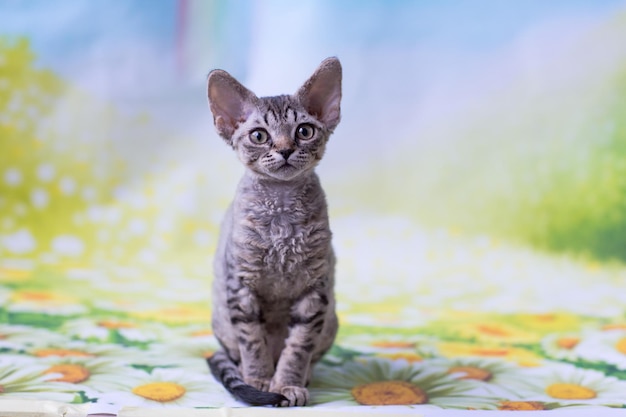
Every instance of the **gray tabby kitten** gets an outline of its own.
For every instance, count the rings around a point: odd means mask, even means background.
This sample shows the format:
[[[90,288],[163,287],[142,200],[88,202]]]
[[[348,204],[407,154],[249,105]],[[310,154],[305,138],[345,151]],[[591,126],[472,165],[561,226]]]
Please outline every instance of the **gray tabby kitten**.
[[[214,267],[212,326],[223,349],[207,360],[213,375],[238,399],[252,405],[304,406],[309,399],[306,387],[311,377],[311,367],[332,345],[338,328],[333,290],[335,260],[332,248],[325,196],[314,168],[322,157],[329,137],[339,122],[342,72],[338,58],[327,58],[295,94],[258,98],[225,71],[215,69],[208,76],[208,99],[218,133],[236,152],[246,170],[223,222]]]

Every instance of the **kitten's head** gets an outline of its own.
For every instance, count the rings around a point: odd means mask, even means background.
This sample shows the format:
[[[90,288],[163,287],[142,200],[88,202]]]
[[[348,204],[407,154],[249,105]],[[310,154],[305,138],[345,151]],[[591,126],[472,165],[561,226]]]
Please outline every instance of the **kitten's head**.
[[[328,138],[340,121],[341,82],[342,72],[338,58],[329,58],[324,60],[313,74],[293,96],[285,95],[259,98],[224,70],[213,70],[208,77],[208,98],[217,131],[236,151],[240,159],[247,168],[262,176],[282,180],[289,180],[313,169],[323,155]]]

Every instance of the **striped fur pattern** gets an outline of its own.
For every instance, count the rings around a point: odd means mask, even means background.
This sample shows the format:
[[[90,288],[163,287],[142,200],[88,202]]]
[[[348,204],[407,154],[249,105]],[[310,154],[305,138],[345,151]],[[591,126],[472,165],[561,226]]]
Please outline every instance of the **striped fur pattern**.
[[[341,65],[335,57],[323,62],[296,94],[259,98],[223,70],[211,71],[208,81],[208,98],[218,133],[235,151],[246,169],[222,224],[214,268],[212,326],[223,349],[208,360],[212,373],[237,399],[253,405],[304,406],[309,398],[306,386],[311,378],[311,367],[332,346],[338,327],[333,289],[335,260],[332,247],[325,195],[314,169],[322,157],[329,137],[340,121]]]

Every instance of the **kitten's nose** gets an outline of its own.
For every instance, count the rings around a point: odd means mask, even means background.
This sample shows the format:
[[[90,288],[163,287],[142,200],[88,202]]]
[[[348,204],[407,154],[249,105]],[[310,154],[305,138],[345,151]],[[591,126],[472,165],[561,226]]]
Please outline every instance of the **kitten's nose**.
[[[285,149],[278,151],[283,157],[285,161],[287,161],[289,157],[294,151],[293,149]]]

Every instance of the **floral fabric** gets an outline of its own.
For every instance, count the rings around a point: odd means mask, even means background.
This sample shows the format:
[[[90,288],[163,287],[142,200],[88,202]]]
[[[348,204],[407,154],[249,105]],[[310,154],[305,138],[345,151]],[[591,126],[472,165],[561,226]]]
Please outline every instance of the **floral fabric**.
[[[618,281],[624,270],[549,257],[488,240],[463,238],[446,232],[426,232],[396,219],[362,218],[357,222],[368,225],[368,239],[345,239],[355,218],[336,218],[335,236],[339,262],[337,295],[341,326],[336,345],[316,367],[310,389],[313,407],[338,408],[357,406],[381,412],[409,410],[548,410],[594,406],[623,408],[626,403],[626,320],[617,312],[622,304]],[[196,275],[162,264],[162,281],[153,279],[149,268],[113,267],[105,272],[73,260],[70,264],[45,263],[42,259],[5,259],[0,273],[2,301],[0,332],[0,399],[50,400],[87,407],[92,412],[105,409],[121,413],[124,407],[194,408],[242,407],[210,375],[204,360],[219,348],[210,330],[210,267]],[[400,261],[418,267],[414,270],[383,272]],[[383,254],[376,251],[389,243],[375,243],[389,234],[397,241]],[[403,242],[401,238],[431,243],[423,246]],[[380,267],[371,269],[363,260]],[[370,257],[358,255],[370,250]],[[593,277],[595,284],[584,287]],[[541,291],[553,294],[542,298]]]

